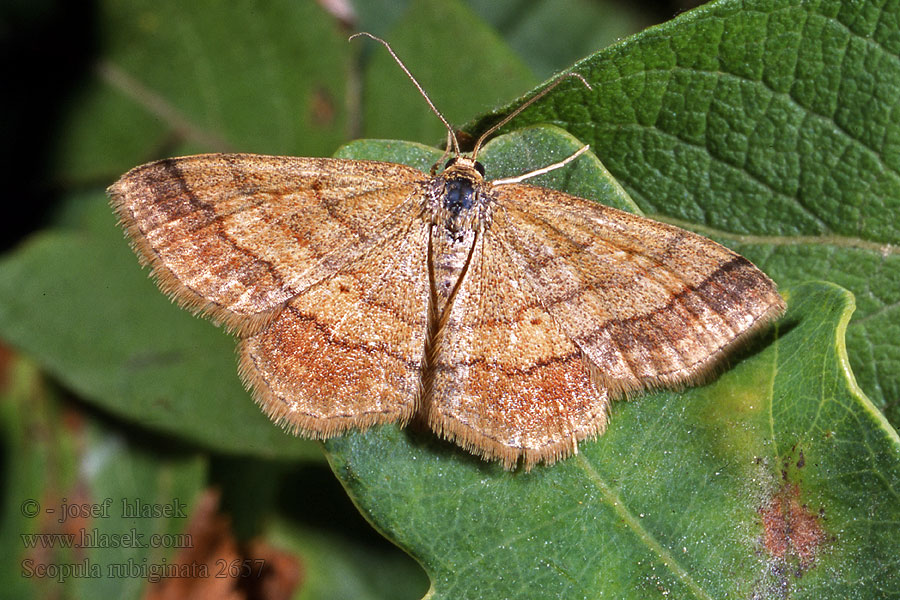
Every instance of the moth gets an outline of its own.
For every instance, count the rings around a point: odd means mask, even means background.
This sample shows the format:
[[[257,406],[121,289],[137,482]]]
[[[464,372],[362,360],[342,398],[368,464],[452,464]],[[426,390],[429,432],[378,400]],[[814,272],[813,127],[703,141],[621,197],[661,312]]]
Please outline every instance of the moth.
[[[681,386],[698,381],[716,365],[730,348],[783,313],[784,303],[771,280],[745,258],[702,236],[560,192],[523,183],[529,177],[567,165],[588,147],[558,163],[518,177],[490,181],[476,157],[484,139],[553,87],[549,87],[481,136],[470,155],[462,153],[452,128],[386,42],[364,33],[386,46],[448,130],[447,165],[430,173],[399,164],[363,160],[215,154],[166,159],[134,168],[108,189],[111,204],[142,262],[150,266],[161,289],[187,308],[229,328],[239,336],[240,375],[270,418],[297,433],[320,439],[382,423],[424,422],[437,434],[486,459],[497,459],[507,468],[553,462],[577,452],[578,442],[604,432],[610,400],[644,388]]]

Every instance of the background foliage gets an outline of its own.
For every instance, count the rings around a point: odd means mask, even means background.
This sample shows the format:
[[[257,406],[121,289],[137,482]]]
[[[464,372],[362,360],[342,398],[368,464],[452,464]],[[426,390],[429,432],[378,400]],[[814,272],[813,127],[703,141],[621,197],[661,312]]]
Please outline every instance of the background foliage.
[[[615,407],[610,431],[572,460],[527,474],[502,472],[420,432],[384,428],[329,441],[326,454],[347,493],[374,526],[416,557],[428,573],[435,597],[711,597],[897,597],[898,439],[894,428],[900,420],[900,266],[898,262],[900,6],[870,2],[718,2],[589,55],[642,24],[642,17],[586,2],[366,2],[349,24],[311,2],[107,2],[72,18],[88,52],[54,56],[43,68],[72,67],[50,78],[60,99],[39,122],[18,121],[7,111],[8,132],[23,145],[8,157],[8,202],[58,201],[12,230],[0,266],[0,336],[16,351],[5,355],[2,408],[4,469],[2,543],[0,583],[16,597],[119,597],[212,592],[215,576],[148,587],[146,576],[95,579],[22,576],[23,560],[61,564],[265,558],[267,595],[294,586],[296,597],[420,597],[429,586],[420,566],[370,531],[324,466],[316,444],[288,437],[265,420],[236,380],[232,338],[171,305],[138,268],[105,202],[103,188],[131,166],[164,156],[215,150],[327,156],[353,138],[393,138],[435,145],[444,138],[439,124],[380,46],[344,39],[359,28],[388,38],[451,121],[475,134],[522,99],[534,85],[584,56],[575,68],[593,83],[593,93],[567,84],[519,117],[507,131],[547,122],[496,141],[483,155],[493,177],[516,173],[589,142],[595,155],[542,182],[708,234],[752,259],[778,281],[792,308],[772,334],[738,356],[715,383],[681,393],[654,393]],[[167,503],[178,497],[192,509],[192,519],[57,519],[23,516],[23,503],[98,502],[108,497]],[[191,523],[194,548],[28,549],[22,534],[77,531],[178,533]],[[343,147],[341,155],[429,165],[435,151],[417,144],[368,142]],[[28,70],[19,104],[50,108],[46,79]],[[41,23],[38,4],[8,6],[10,22]],[[207,488],[219,489],[221,514]]]

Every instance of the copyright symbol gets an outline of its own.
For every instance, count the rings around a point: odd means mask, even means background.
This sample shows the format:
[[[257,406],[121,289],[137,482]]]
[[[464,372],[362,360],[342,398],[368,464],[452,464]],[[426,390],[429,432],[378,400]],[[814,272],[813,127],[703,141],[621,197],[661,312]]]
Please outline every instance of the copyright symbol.
[[[22,515],[28,518],[32,518],[36,516],[40,513],[40,506],[39,502],[33,499],[27,499],[22,503],[21,507],[21,511]]]

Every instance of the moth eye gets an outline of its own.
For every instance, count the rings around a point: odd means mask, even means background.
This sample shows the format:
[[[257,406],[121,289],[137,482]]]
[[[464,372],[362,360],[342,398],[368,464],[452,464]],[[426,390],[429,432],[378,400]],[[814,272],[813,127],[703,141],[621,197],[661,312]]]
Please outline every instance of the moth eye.
[[[457,159],[454,157],[449,159],[448,159],[445,164],[445,169],[449,168],[451,165],[455,163]]]
[[[483,165],[479,162],[475,161],[475,168],[482,177],[486,176],[485,175],[485,169]]]

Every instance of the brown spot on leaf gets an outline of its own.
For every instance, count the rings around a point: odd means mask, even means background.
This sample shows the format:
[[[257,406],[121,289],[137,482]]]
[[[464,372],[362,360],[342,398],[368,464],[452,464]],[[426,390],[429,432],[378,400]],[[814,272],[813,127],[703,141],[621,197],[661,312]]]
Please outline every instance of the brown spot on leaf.
[[[799,487],[792,483],[787,483],[775,494],[767,504],[759,509],[764,529],[763,542],[766,550],[772,557],[786,561],[798,561],[801,572],[807,570],[813,566],[817,551],[825,539],[825,534],[820,524],[821,514],[817,515],[799,502],[800,494]]]

